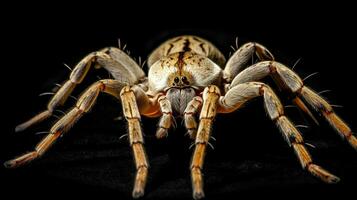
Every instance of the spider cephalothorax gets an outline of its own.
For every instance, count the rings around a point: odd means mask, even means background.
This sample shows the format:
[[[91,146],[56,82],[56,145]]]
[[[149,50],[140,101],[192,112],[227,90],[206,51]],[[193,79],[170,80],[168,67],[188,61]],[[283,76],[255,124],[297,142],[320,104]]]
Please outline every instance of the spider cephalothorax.
[[[5,167],[17,167],[43,155],[54,142],[78,120],[82,115],[90,110],[100,92],[108,93],[121,100],[124,115],[128,123],[129,140],[133,153],[137,170],[132,194],[135,199],[143,195],[148,173],[148,163],[144,148],[144,140],[140,125],[141,116],[152,117],[161,117],[156,134],[159,139],[168,135],[168,131],[174,121],[174,117],[182,117],[186,128],[191,138],[195,140],[195,148],[190,168],[191,172],[194,199],[204,198],[202,172],[205,153],[211,137],[211,129],[213,120],[217,113],[228,113],[237,110],[246,102],[253,98],[260,96],[264,97],[264,105],[270,119],[277,125],[289,146],[293,148],[303,168],[323,181],[329,183],[339,182],[339,178],[313,163],[312,159],[306,148],[302,136],[292,123],[284,114],[283,106],[274,91],[267,85],[258,81],[263,78],[270,75],[281,89],[285,90],[293,96],[293,102],[303,111],[315,120],[305,103],[324,116],[331,125],[353,148],[357,150],[357,139],[350,129],[334,112],[331,105],[311,89],[305,86],[299,76],[285,65],[275,61],[273,55],[263,46],[257,43],[247,43],[242,46],[226,61],[222,53],[211,43],[201,38],[194,36],[180,36],[167,41],[154,50],[148,59],[149,72],[147,77],[137,63],[119,48],[106,48],[97,52],[91,53],[81,60],[73,70],[69,79],[61,87],[53,97],[49,103],[46,110],[24,123],[16,127],[16,131],[21,131],[51,116],[57,106],[64,103],[77,84],[81,83],[91,66],[103,67],[111,73],[114,79],[100,80],[89,87],[78,100],[75,106],[51,128],[50,133],[36,146],[35,150],[18,157],[5,163]],[[261,61],[249,67],[249,61],[255,53]],[[196,122],[196,117],[199,113],[199,123]]]
[[[171,104],[174,113],[181,116],[183,115],[188,103],[199,93],[202,92],[205,86],[214,84],[218,86],[222,78],[222,71],[219,66],[203,55],[198,54],[195,52],[189,51],[187,52],[179,52],[170,54],[167,56],[162,58],[154,63],[150,68],[148,76],[149,82],[149,92],[154,94],[164,92],[169,100]]]

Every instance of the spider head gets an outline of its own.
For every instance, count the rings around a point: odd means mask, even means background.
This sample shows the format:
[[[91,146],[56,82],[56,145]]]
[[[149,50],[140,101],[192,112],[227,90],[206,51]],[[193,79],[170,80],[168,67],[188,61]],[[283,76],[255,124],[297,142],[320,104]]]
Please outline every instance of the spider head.
[[[167,85],[170,87],[176,87],[181,88],[189,86],[193,83],[193,79],[191,74],[185,71],[181,71],[174,73],[170,74],[167,80],[168,81]]]
[[[148,76],[149,86],[150,91],[154,93],[163,91],[170,87],[181,88],[191,87],[203,89],[205,87],[211,84],[216,84],[217,86],[220,82],[222,74],[222,69],[208,58],[201,55],[196,54],[192,52],[178,52],[164,57],[157,61],[150,67]]]

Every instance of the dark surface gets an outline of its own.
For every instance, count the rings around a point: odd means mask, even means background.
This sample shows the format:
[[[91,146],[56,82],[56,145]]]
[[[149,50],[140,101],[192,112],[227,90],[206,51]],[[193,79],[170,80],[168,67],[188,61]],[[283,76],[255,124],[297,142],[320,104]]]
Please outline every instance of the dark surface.
[[[333,92],[323,94],[333,104],[341,104],[345,108],[336,108],[337,113],[342,117],[356,130],[355,101],[355,50],[349,50],[351,46],[356,46],[355,31],[352,26],[354,13],[348,11],[349,5],[340,6],[330,5],[326,8],[319,9],[302,6],[293,11],[289,5],[285,11],[277,9],[247,12],[242,12],[242,8],[228,9],[224,16],[214,17],[203,11],[197,21],[194,16],[175,16],[169,12],[172,23],[159,21],[164,16],[145,12],[120,12],[116,15],[93,13],[88,17],[83,13],[66,9],[59,11],[37,9],[20,12],[24,17],[9,23],[9,40],[11,44],[8,52],[7,77],[17,79],[6,79],[8,95],[3,105],[7,116],[1,136],[2,150],[1,162],[32,149],[42,137],[33,133],[48,130],[55,120],[54,118],[22,133],[13,133],[14,127],[44,108],[50,97],[36,97],[40,93],[50,91],[55,83],[61,83],[70,74],[62,63],[73,66],[88,53],[107,46],[117,46],[117,39],[121,38],[133,55],[145,57],[160,43],[171,36],[182,34],[194,34],[211,40],[227,57],[237,35],[241,44],[250,41],[256,41],[268,47],[279,61],[291,66],[299,58],[303,58],[295,69],[302,78],[316,71],[321,72],[316,76],[312,77],[305,82],[317,91],[329,89]],[[282,139],[280,134],[265,114],[260,98],[234,113],[218,116],[212,133],[218,141],[212,143],[216,149],[208,151],[204,168],[206,199],[215,199],[236,196],[275,198],[290,197],[338,197],[345,200],[356,183],[357,153],[336,135],[322,118],[319,128],[293,108],[288,108],[287,113],[296,124],[309,124],[310,128],[301,130],[307,142],[313,144],[316,148],[308,147],[315,161],[340,177],[341,183],[334,185],[326,185],[302,170],[293,152]],[[45,200],[44,191],[54,197],[109,197],[117,199],[130,199],[134,174],[134,166],[127,140],[118,137],[126,133],[125,121],[113,121],[121,112],[121,104],[106,95],[102,95],[92,112],[81,119],[71,131],[67,134],[42,158],[25,167],[12,170],[1,168],[2,191],[14,197],[38,197]],[[191,186],[189,172],[189,164],[192,151],[189,147],[192,141],[182,135],[186,132],[181,128],[171,130],[167,139],[158,141],[154,136],[157,119],[143,119],[147,152],[150,162],[150,172],[145,199],[191,199]],[[107,73],[93,70],[84,84],[74,91],[76,96],[99,75],[106,79]],[[138,21],[130,16],[141,13],[143,21]],[[70,99],[62,110],[66,110],[75,103]],[[343,12],[338,17],[333,14],[337,9]],[[286,104],[290,103],[285,97],[281,99]]]

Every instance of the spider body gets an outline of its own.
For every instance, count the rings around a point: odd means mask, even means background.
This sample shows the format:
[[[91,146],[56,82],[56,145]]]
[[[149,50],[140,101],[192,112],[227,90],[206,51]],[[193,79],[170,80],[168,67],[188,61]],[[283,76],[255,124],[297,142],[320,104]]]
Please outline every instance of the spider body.
[[[128,132],[129,142],[132,149],[136,168],[136,174],[132,196],[135,198],[143,196],[147,178],[149,166],[144,146],[144,139],[140,125],[141,116],[152,117],[160,117],[156,134],[157,138],[163,138],[168,135],[168,131],[174,122],[174,117],[181,117],[190,137],[194,140],[195,147],[190,167],[192,180],[193,198],[199,199],[204,197],[202,172],[206,149],[211,137],[211,129],[216,113],[227,113],[235,111],[252,98],[261,96],[264,100],[264,105],[269,117],[280,130],[287,143],[294,150],[303,169],[327,183],[339,182],[339,178],[314,163],[305,146],[303,138],[292,122],[285,116],[283,106],[274,91],[267,84],[258,81],[267,76],[272,76],[278,87],[287,91],[294,97],[293,101],[299,108],[316,121],[308,106],[321,114],[330,124],[353,148],[357,150],[357,139],[350,129],[334,111],[331,105],[315,92],[306,86],[298,75],[283,64],[275,61],[273,55],[263,46],[257,43],[247,43],[242,46],[226,61],[222,53],[211,43],[201,38],[194,36],[181,36],[169,40],[165,42],[152,52],[148,59],[149,72],[147,77],[138,64],[119,48],[107,48],[89,54],[79,62],[73,70],[69,78],[61,87],[47,105],[47,109],[24,123],[16,127],[16,131],[21,131],[51,116],[55,108],[64,103],[77,84],[81,83],[91,66],[102,67],[111,73],[114,79],[101,80],[91,85],[78,100],[75,106],[52,127],[49,134],[37,145],[33,151],[6,162],[5,167],[17,167],[42,156],[56,140],[74,124],[83,114],[87,113],[94,104],[98,95],[103,91],[121,100],[124,115],[128,124]],[[248,64],[255,53],[261,61],[253,65]],[[197,124],[196,116],[200,117]]]
[[[209,42],[201,38],[193,36],[181,36],[167,41],[157,48],[150,56],[148,62],[150,67],[148,75],[149,85],[149,93],[155,94],[163,92],[167,93],[167,97],[172,105],[174,115],[183,116],[183,115],[188,103],[198,94],[202,92],[204,88],[211,84],[220,85],[223,75],[221,67],[219,67],[217,63],[223,64],[225,59],[221,52]]]

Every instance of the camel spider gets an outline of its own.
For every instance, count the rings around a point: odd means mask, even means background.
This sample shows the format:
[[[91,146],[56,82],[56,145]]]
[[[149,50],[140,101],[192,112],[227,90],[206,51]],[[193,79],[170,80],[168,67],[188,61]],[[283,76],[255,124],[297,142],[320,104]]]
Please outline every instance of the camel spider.
[[[314,163],[304,144],[303,138],[295,126],[284,114],[283,106],[274,91],[266,84],[258,81],[263,78],[270,75],[279,87],[289,92],[293,97],[293,102],[303,111],[315,120],[306,104],[324,116],[331,126],[357,151],[357,139],[348,126],[335,113],[331,105],[310,88],[304,85],[300,77],[285,65],[275,61],[273,55],[262,45],[252,42],[243,45],[226,61],[222,53],[211,43],[201,38],[194,36],[179,36],[165,42],[152,52],[148,59],[148,77],[135,61],[119,48],[110,47],[89,54],[76,65],[69,78],[61,87],[49,102],[46,110],[35,116],[28,121],[16,127],[16,131],[21,131],[51,116],[56,107],[64,103],[76,86],[81,83],[92,66],[97,68],[102,67],[108,71],[114,78],[101,80],[90,86],[77,101],[76,105],[51,128],[49,134],[36,146],[35,150],[5,162],[5,166],[11,168],[20,166],[42,156],[62,134],[70,129],[76,121],[91,109],[100,93],[105,92],[121,100],[124,115],[128,124],[129,140],[132,149],[136,167],[136,175],[132,195],[135,198],[143,196],[148,174],[148,162],[144,146],[144,140],[140,123],[141,115],[148,117],[161,117],[156,134],[157,139],[166,137],[175,117],[182,117],[190,137],[195,140],[195,147],[190,167],[194,200],[204,198],[202,171],[206,149],[211,136],[211,129],[213,121],[217,113],[228,113],[237,110],[246,102],[253,98],[260,96],[264,97],[264,105],[269,117],[278,127],[289,146],[293,148],[303,168],[324,182],[331,183],[339,182],[339,178]],[[248,67],[248,62],[255,53],[261,61]],[[199,124],[194,118],[199,113]]]

